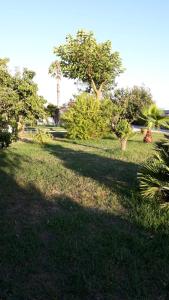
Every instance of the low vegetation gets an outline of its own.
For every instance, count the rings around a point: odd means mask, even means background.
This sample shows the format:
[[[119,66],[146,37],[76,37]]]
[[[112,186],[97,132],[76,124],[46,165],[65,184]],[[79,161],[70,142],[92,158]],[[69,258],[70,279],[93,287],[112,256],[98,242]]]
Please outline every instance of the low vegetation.
[[[131,126],[126,119],[120,119],[122,120],[118,120],[117,125],[116,123],[113,129],[115,133],[115,134],[119,140],[120,141],[121,149],[122,151],[126,150],[127,142],[127,141],[132,133],[132,128]]]
[[[102,137],[106,134],[111,131],[111,126],[113,107],[111,100],[105,100],[107,99],[101,101],[88,93],[84,93],[76,97],[74,104],[63,114],[62,119],[64,125],[68,132],[68,136],[74,139],[76,138],[85,140],[98,138]]]
[[[169,202],[169,139],[164,139],[159,142],[156,143],[156,152],[153,157],[149,159],[146,163],[144,163],[139,173],[140,185],[142,191],[142,195],[145,197],[163,202]]]
[[[158,129],[162,127],[165,128],[169,128],[169,119],[166,115],[165,117],[164,111],[158,108],[156,104],[152,104],[148,107],[145,107],[140,115],[141,117],[145,122],[147,129],[148,129],[143,141],[147,143],[152,142],[152,131],[150,131],[154,128],[156,128]]]
[[[153,299],[168,299],[169,271],[169,211],[160,206],[154,201],[142,200],[138,192],[137,183],[137,172],[140,164],[151,156],[154,152],[152,144],[143,144],[141,135],[139,134],[129,140],[126,152],[120,152],[119,147],[119,142],[112,134],[103,139],[86,141],[82,140],[58,139],[42,146],[29,142],[16,142],[6,150],[0,152],[0,203],[1,215],[0,258],[1,268],[0,291],[1,298],[6,300],[17,299],[63,299],[67,300],[74,299]],[[158,140],[162,136],[155,135],[153,139]]]
[[[49,130],[46,130],[42,128],[37,128],[36,134],[35,132],[32,136],[33,141],[38,143],[42,145],[44,145],[46,143],[51,141],[52,140],[52,136],[49,132]]]
[[[9,146],[12,142],[12,137],[11,133],[4,131],[1,129],[0,132],[0,148],[5,148]]]
[[[169,160],[168,141],[160,142],[162,135],[153,135],[157,150],[153,149],[151,127],[168,126],[169,121],[154,103],[149,89],[135,86],[130,89],[116,89],[115,79],[124,71],[119,53],[112,50],[110,41],[98,43],[93,33],[79,30],[75,36],[68,35],[64,44],[54,48],[56,59],[49,69],[49,73],[56,79],[57,97],[57,106],[50,104],[45,107],[46,100],[38,94],[38,87],[34,80],[35,72],[25,69],[12,75],[8,68],[8,59],[0,59],[0,149],[0,202],[1,219],[0,224],[0,300],[45,300],[96,300],[129,299],[165,300],[169,299],[169,208],[160,203],[169,201]],[[60,81],[62,76],[75,80],[79,87],[79,94],[60,109],[59,103],[60,91]],[[52,124],[64,126],[66,130],[43,126],[34,128],[26,132],[25,125],[34,126],[43,123],[49,115],[53,119]],[[132,126],[138,119],[147,127],[143,142],[141,133],[133,135]]]

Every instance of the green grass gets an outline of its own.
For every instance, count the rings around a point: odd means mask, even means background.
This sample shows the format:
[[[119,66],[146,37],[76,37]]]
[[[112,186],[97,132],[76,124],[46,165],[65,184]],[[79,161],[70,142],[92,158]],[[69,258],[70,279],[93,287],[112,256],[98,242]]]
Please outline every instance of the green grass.
[[[142,136],[138,134],[128,142],[127,152],[123,153],[119,150],[119,142],[111,136],[97,141],[72,141],[60,138],[43,147],[33,143],[17,142],[8,149],[0,152],[0,208],[1,212],[0,227],[0,299],[5,300],[84,300],[123,300],[132,299],[144,300],[169,299],[169,211],[166,207],[161,208],[156,204],[141,199],[138,192],[137,171],[140,163],[153,154],[153,145],[142,144]],[[155,134],[154,141],[162,136]]]

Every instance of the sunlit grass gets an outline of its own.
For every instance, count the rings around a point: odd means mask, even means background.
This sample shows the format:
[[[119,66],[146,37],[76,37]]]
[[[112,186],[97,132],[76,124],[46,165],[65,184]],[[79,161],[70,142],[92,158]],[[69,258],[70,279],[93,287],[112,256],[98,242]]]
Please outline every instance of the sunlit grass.
[[[140,164],[153,154],[153,144],[144,144],[142,134],[136,134],[128,143],[127,151],[122,153],[119,147],[119,141],[111,135],[101,140],[89,141],[72,141],[65,138],[58,138],[43,146],[28,141],[14,143],[9,149],[0,152],[0,203],[1,215],[0,258],[1,268],[0,295],[4,300],[23,299],[50,299],[54,300],[71,299],[99,299],[103,300],[122,299],[167,299],[167,287],[169,283],[169,211],[165,208],[161,208],[156,204],[140,198],[137,179],[137,171]],[[162,135],[154,134],[154,141],[160,139]]]

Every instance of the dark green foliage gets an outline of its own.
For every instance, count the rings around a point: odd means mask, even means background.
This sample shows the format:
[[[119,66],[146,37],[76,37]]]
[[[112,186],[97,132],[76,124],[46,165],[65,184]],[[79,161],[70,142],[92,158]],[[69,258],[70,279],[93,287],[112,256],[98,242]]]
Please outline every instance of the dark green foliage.
[[[5,148],[9,146],[11,144],[12,140],[12,134],[6,131],[4,131],[0,130],[0,148]]]
[[[169,143],[168,138],[164,140],[156,143],[156,148],[155,146],[156,153],[152,158],[142,165],[142,166],[138,175],[140,183],[141,192],[144,197],[151,199],[155,199],[161,202],[169,202]]]
[[[112,129],[115,135],[116,135],[120,142],[121,148],[121,150],[125,150],[127,145],[127,141],[129,137],[130,137],[132,133],[132,129],[131,125],[127,119],[126,119],[124,114],[123,113],[125,108],[123,106],[119,106],[118,104],[113,102],[112,117]]]
[[[114,127],[113,130],[115,134],[118,138],[120,142],[121,148],[121,150],[125,151],[126,150],[127,142],[128,139],[132,133],[132,128],[128,121],[125,119],[119,119],[119,120]]]
[[[147,89],[143,87],[134,86],[133,88],[129,89],[130,88],[125,89],[123,88],[115,90],[113,95],[112,98],[113,103],[118,105],[121,109],[121,116],[123,119],[127,119],[129,123],[131,123],[139,118],[143,109],[148,107],[153,103],[152,96],[149,89]]]
[[[131,126],[126,119],[123,119],[119,120],[119,121],[115,127],[114,131],[116,135],[119,139],[125,139],[125,138],[127,139],[130,135],[132,133],[132,129]]]
[[[110,100],[104,100],[100,101],[93,96],[86,93],[84,93],[77,97],[73,105],[69,107],[69,109],[63,114],[62,119],[66,128],[68,132],[68,136],[71,138],[84,139],[84,140],[102,137],[104,135],[109,132],[110,132],[111,128],[111,123],[113,106]]]
[[[112,127],[114,132],[119,139],[121,144],[121,149],[125,151],[127,141],[132,132],[131,124],[140,117],[143,108],[145,108],[152,104],[152,97],[150,91],[144,88],[145,87],[140,87],[134,86],[133,88],[129,89],[123,89],[125,88],[115,90],[112,99],[114,110],[113,108],[112,123]]]
[[[59,123],[60,111],[58,107],[56,105],[49,103],[46,108],[46,111],[49,116],[52,117],[56,125]]]

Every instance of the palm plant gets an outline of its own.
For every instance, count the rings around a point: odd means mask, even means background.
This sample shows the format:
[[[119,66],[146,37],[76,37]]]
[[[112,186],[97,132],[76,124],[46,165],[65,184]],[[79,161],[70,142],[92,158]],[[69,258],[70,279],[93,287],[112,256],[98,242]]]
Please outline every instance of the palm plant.
[[[50,73],[52,77],[56,78],[57,86],[57,106],[59,109],[60,93],[60,83],[62,75],[60,63],[59,61],[56,61],[54,62],[50,65],[49,72]]]
[[[156,151],[155,155],[149,160],[145,163],[142,166],[138,175],[139,180],[140,184],[141,193],[144,197],[152,199],[155,199],[164,202],[169,202],[169,141],[167,138],[164,140],[156,143],[155,149]]]
[[[158,108],[156,104],[153,104],[148,107],[150,108],[146,108],[143,110],[141,118],[146,122],[146,126],[148,130],[146,136],[145,134],[144,141],[147,142],[151,142],[152,140],[152,128],[159,128],[162,126],[167,128],[169,127],[168,122],[169,124],[169,118],[164,115],[164,111]]]
[[[124,151],[126,150],[127,142],[129,138],[132,135],[133,131],[132,133],[132,128],[129,122],[125,119],[120,119],[122,120],[118,120],[117,124],[113,127],[113,130],[118,139],[119,139],[121,147],[121,150]]]

